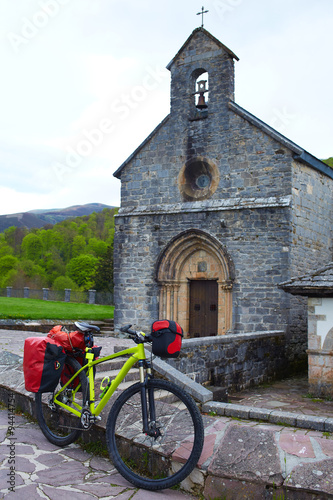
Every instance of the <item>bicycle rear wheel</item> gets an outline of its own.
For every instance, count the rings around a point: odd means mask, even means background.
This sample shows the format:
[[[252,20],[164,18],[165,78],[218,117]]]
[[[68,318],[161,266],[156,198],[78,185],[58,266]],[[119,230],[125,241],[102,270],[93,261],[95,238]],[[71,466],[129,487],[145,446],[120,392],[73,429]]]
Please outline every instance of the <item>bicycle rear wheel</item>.
[[[61,378],[57,386],[53,392],[45,393],[36,393],[35,398],[37,419],[40,427],[45,437],[52,443],[58,446],[65,446],[75,441],[80,435],[82,431],[80,418],[72,414],[58,405],[54,400],[54,396],[62,387],[61,379],[65,377],[67,381],[71,376],[79,370],[82,366],[73,358],[67,356]],[[67,405],[81,411],[86,401],[88,384],[86,374],[82,371],[65,390],[61,392],[58,398]]]
[[[117,399],[112,407],[108,417],[106,429],[106,437],[109,453],[115,467],[125,478],[137,487],[153,490],[158,490],[171,487],[177,484],[187,477],[197,464],[202,450],[204,438],[204,429],[201,415],[192,398],[184,391],[173,383],[157,379],[148,380],[146,388],[146,395],[149,419],[149,426],[152,436],[143,433],[143,428],[140,383],[135,384],[124,391]],[[148,396],[148,389],[153,391],[156,418],[152,421],[151,406]]]

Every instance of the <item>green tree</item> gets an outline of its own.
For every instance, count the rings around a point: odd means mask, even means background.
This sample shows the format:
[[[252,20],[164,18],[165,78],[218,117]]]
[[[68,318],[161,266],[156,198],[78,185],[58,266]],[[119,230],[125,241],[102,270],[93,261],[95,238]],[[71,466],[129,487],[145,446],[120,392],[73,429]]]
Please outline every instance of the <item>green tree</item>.
[[[67,266],[67,275],[74,280],[79,287],[84,290],[88,290],[94,286],[94,278],[98,264],[98,258],[88,254],[84,254],[77,257],[71,259]]]
[[[43,246],[41,238],[37,235],[32,233],[30,233],[24,237],[22,241],[22,249],[23,253],[27,259],[35,261],[37,261],[41,259],[43,252]]]
[[[16,270],[18,263],[18,259],[12,255],[6,255],[0,258],[0,286],[3,287],[9,286],[11,281],[16,274]]]
[[[6,241],[9,246],[11,246],[15,254],[20,254],[21,249],[21,245],[24,237],[28,234],[28,229],[24,227],[21,227],[11,226],[4,231],[4,236]]]
[[[53,290],[64,290],[66,289],[77,290],[78,288],[77,284],[68,276],[58,276],[54,281],[52,287]]]
[[[2,257],[8,255],[12,255],[13,253],[13,248],[7,244],[7,243],[3,234],[0,234],[0,257]]]
[[[113,248],[110,244],[107,248],[107,252],[103,258],[99,260],[98,266],[96,271],[95,280],[95,287],[97,291],[104,291],[113,292]]]
[[[86,242],[85,238],[81,235],[80,236],[79,234],[74,237],[72,247],[72,257],[76,257],[83,253],[85,253],[86,243]]]
[[[107,244],[103,241],[94,237],[95,238],[90,238],[87,247],[87,252],[99,258],[100,258],[104,257],[107,251]]]
[[[17,258],[11,255],[6,255],[0,258],[0,275],[5,274],[10,270],[16,267],[18,260]]]

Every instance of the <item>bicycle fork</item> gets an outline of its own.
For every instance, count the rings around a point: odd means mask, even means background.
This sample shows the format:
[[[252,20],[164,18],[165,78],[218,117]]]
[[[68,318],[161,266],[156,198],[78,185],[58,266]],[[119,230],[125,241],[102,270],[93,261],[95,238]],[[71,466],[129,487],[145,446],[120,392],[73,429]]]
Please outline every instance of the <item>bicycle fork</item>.
[[[156,422],[156,411],[155,406],[154,391],[153,387],[149,387],[148,382],[151,376],[151,366],[146,361],[140,360],[139,363],[139,371],[141,387],[141,405],[142,409],[143,431],[145,434],[156,439],[161,435],[160,431],[157,427]],[[146,377],[144,370],[146,367],[147,373]],[[147,393],[148,395],[148,405],[147,402]],[[149,410],[149,419],[148,416],[148,408]]]

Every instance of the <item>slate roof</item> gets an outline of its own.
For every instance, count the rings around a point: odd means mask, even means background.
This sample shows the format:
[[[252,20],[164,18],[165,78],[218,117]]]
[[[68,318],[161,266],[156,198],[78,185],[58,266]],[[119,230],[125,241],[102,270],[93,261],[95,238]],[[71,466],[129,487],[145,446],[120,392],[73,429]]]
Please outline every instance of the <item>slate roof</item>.
[[[279,284],[279,288],[294,295],[300,295],[312,297],[333,297],[333,262],[330,262],[329,264],[309,274],[303,276],[291,278],[290,280]]]

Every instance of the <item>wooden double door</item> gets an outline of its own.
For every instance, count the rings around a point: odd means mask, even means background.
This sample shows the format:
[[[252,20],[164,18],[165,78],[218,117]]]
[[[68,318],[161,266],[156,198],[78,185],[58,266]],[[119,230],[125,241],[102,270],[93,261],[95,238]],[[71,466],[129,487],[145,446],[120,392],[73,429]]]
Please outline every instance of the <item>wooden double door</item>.
[[[190,337],[192,338],[196,337],[213,336],[217,335],[218,331],[218,285],[216,280],[190,280],[190,312],[189,323]]]

